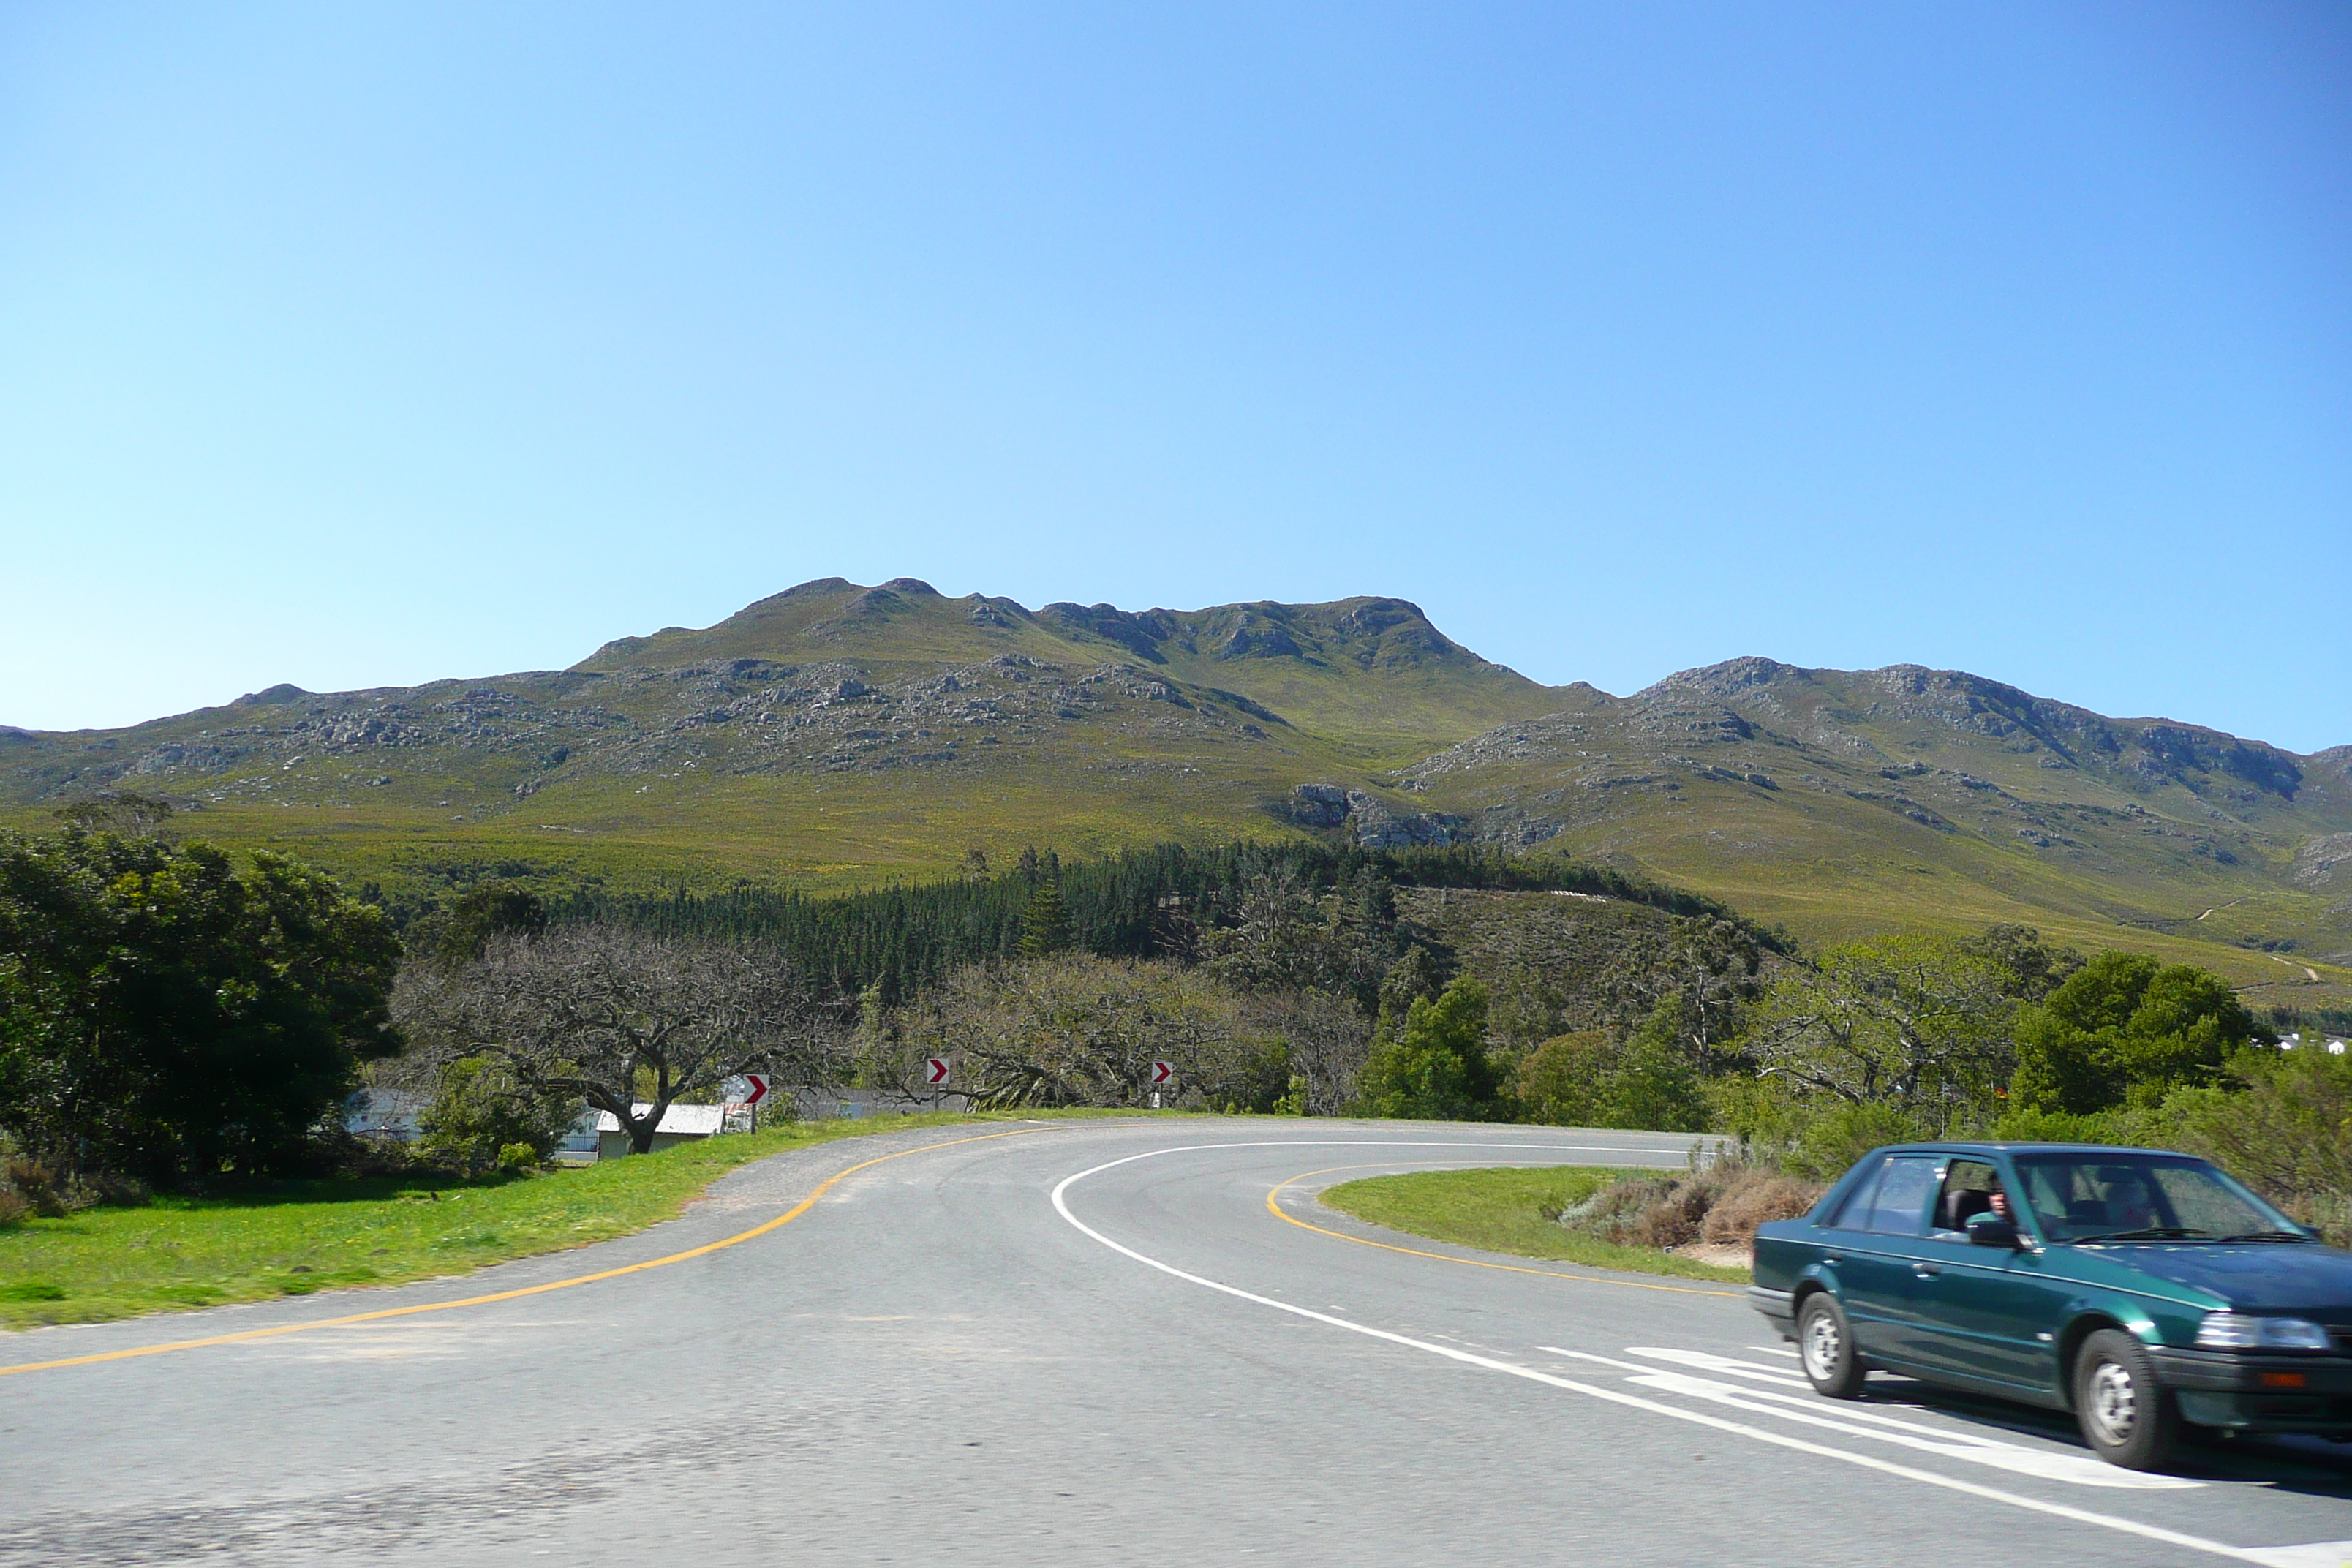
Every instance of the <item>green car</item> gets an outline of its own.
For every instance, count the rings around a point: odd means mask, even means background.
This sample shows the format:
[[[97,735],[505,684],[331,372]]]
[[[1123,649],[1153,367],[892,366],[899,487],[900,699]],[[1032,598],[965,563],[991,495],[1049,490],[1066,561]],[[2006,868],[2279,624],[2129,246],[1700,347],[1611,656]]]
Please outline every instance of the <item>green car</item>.
[[[2162,1467],[2185,1424],[2235,1431],[2315,1434],[2352,1440],[2352,1254],[2331,1247],[2205,1160],[2177,1152],[2080,1145],[1958,1143],[1897,1145],[1874,1152],[1845,1174],[1804,1219],[1768,1223],[1758,1230],[1751,1303],[1796,1345],[1806,1378],[1824,1396],[1855,1398],[1870,1367],[2074,1414],[2093,1451],[2133,1469]]]

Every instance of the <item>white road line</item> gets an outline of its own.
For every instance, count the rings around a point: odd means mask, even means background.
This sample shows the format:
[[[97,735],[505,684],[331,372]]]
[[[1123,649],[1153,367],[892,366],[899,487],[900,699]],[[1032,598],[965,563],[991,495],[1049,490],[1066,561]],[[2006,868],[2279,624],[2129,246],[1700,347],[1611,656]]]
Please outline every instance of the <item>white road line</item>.
[[[1130,1163],[1169,1154],[1270,1144],[1214,1143],[1162,1148],[1109,1161],[1066,1176],[1051,1190],[1051,1203],[1066,1223],[1101,1246],[1168,1276],[1240,1300],[1361,1335],[1614,1404],[2032,1511],[2080,1522],[2210,1555],[2279,1568],[2306,1561],[2279,1554],[2314,1550],[2310,1547],[2242,1548],[2142,1522],[2014,1493],[1680,1407],[1476,1353],[1439,1345],[1265,1296],[1181,1269],[1114,1240],[1077,1218],[1067,1205],[1067,1189],[1086,1178]]]
[[[1659,1360],[1770,1384],[1776,1387],[1811,1391],[1810,1384],[1786,1369],[1743,1362],[1708,1352],[1673,1348],[1629,1346],[1624,1353],[1651,1360]]]
[[[1562,1356],[1603,1364],[1636,1374],[1630,1380],[1643,1386],[1701,1398],[1749,1412],[1917,1448],[2037,1478],[2116,1489],[2162,1490],[2200,1489],[2205,1482],[2132,1472],[2078,1455],[2007,1442],[1964,1430],[1927,1426],[1850,1404],[1828,1405],[1808,1388],[1801,1395],[1722,1383],[1590,1352],[1547,1345],[1537,1348]],[[1687,1358],[1698,1363],[1726,1359],[1701,1352],[1664,1352],[1654,1348],[1633,1347],[1626,1354]]]

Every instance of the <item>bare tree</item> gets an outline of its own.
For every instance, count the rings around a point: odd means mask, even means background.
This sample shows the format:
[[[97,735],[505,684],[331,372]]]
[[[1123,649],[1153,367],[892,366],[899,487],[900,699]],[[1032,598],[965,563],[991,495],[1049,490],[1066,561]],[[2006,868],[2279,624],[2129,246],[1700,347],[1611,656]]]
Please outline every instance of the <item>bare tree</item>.
[[[394,1012],[414,1040],[438,1059],[495,1058],[529,1091],[574,1094],[618,1121],[635,1152],[646,1152],[667,1108],[743,1072],[768,1069],[804,1082],[829,1082],[836,1054],[831,1031],[796,975],[777,957],[728,943],[681,940],[612,926],[570,926],[535,935],[513,931],[491,937],[476,963],[415,963],[403,970]]]
[[[1289,1068],[1304,1082],[1301,1109],[1307,1115],[1340,1115],[1356,1097],[1358,1081],[1370,1050],[1371,1024],[1352,998],[1310,988],[1300,992],[1256,993],[1243,999],[1244,1014],[1256,1028],[1285,1043]]]
[[[1999,968],[1949,938],[1897,935],[1830,948],[1814,967],[1790,972],[1757,1008],[1751,1044],[1762,1078],[1781,1079],[1801,1093],[1828,1096],[1855,1105],[1889,1104],[1906,1110],[1985,1109],[2015,1065],[2010,1029],[2015,1004],[2003,994]]]
[[[1150,1100],[1152,1060],[1165,1058],[1178,1064],[1185,1095],[1213,1102],[1253,1098],[1265,1043],[1248,1027],[1233,995],[1202,972],[1082,954],[1066,954],[991,969],[975,967],[955,972],[919,1005],[905,1011],[892,1047],[909,1066],[925,1056],[952,1057],[962,1092],[975,1108],[1143,1105]]]

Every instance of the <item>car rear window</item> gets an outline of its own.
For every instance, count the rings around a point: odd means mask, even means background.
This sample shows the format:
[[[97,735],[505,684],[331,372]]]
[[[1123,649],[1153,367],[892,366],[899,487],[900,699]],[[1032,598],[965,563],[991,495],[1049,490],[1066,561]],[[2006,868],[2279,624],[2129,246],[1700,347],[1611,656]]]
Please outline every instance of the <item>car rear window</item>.
[[[1869,1215],[1859,1227],[1874,1233],[1901,1236],[1919,1236],[1929,1197],[1934,1191],[1940,1161],[1933,1156],[1899,1156],[1891,1158],[1876,1189]]]
[[[1880,1170],[1865,1175],[1854,1187],[1830,1225],[1837,1228],[1903,1236],[1917,1236],[1921,1231],[1929,1195],[1934,1190],[1940,1162],[1937,1156],[1887,1156]]]

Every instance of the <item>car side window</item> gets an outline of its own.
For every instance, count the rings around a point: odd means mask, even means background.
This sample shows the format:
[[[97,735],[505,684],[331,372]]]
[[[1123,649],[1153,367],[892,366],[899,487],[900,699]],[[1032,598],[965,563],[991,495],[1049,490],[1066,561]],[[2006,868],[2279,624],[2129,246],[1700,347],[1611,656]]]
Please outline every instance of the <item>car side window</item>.
[[[1992,1212],[1991,1191],[1999,1184],[1992,1165],[1976,1160],[1954,1159],[1949,1165],[1930,1221],[1931,1228],[1941,1232],[1965,1234],[1968,1220],[1979,1213]]]
[[[1860,1177],[1840,1205],[1837,1212],[1826,1221],[1827,1227],[1851,1230],[1866,1228],[1876,1188],[1884,1173],[1885,1162],[1881,1162],[1879,1166]]]
[[[1915,1237],[1921,1234],[1940,1163],[1936,1156],[1895,1156],[1888,1159],[1885,1170],[1879,1180],[1868,1212],[1857,1227],[1877,1234]]]

